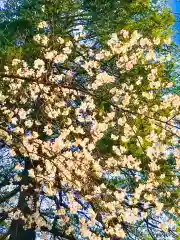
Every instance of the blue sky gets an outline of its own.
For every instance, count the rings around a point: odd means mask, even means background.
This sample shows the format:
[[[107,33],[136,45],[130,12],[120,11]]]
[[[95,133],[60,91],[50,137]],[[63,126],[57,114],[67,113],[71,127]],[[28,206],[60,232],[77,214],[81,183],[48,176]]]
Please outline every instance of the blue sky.
[[[176,17],[175,28],[177,32],[174,38],[177,44],[180,44],[180,0],[169,0],[169,5],[171,8],[173,13],[179,13],[179,17],[178,18]],[[179,18],[179,22],[177,22],[178,19]]]
[[[4,6],[3,5],[4,0],[0,0],[0,7]]]

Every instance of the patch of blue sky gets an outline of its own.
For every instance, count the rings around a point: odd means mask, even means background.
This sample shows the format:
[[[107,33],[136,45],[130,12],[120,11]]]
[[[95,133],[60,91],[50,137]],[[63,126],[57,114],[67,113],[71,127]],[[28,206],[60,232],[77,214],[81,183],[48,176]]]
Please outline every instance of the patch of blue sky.
[[[173,38],[176,43],[176,44],[180,44],[180,0],[169,0],[168,4],[173,13],[175,17],[175,22],[174,26],[175,34]]]

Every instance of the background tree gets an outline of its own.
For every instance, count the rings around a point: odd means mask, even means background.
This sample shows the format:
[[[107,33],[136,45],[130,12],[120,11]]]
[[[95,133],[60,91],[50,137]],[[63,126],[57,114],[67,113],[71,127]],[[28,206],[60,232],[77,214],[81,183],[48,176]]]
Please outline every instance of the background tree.
[[[108,39],[109,34],[117,31],[117,29],[122,28],[132,31],[138,29],[149,37],[167,37],[171,32],[171,26],[173,22],[173,16],[168,10],[164,8],[160,11],[152,6],[150,0],[143,1],[139,0],[127,1],[79,1],[62,1],[58,0],[54,1],[25,1],[27,0],[15,1],[12,0],[7,2],[1,12],[1,56],[7,55],[10,60],[15,56],[19,56],[29,54],[25,57],[29,57],[30,53],[38,56],[37,47],[34,48],[33,36],[37,34],[37,29],[34,27],[42,20],[44,20],[52,23],[54,35],[60,34],[58,35],[68,38],[72,31],[78,25],[84,25],[88,33],[88,41],[93,40],[93,44],[97,41],[104,42]],[[37,49],[34,53],[33,49]]]

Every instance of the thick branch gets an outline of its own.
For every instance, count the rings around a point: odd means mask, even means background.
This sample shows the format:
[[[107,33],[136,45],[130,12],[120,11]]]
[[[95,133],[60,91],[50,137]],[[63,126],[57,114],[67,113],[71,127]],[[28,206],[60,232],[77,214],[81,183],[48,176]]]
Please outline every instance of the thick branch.
[[[18,187],[16,188],[10,192],[5,195],[6,196],[0,197],[0,204],[8,200],[19,192],[20,188],[21,187]]]

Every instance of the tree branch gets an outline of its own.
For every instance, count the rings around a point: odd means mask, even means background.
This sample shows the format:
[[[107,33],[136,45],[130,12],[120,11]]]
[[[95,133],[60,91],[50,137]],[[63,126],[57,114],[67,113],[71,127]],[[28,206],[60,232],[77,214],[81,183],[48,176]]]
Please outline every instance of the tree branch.
[[[18,187],[16,188],[10,192],[5,195],[6,196],[0,197],[0,204],[8,200],[15,195],[20,191],[20,187]]]

